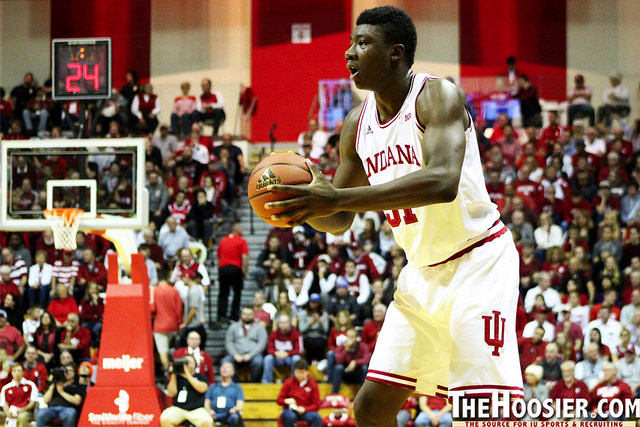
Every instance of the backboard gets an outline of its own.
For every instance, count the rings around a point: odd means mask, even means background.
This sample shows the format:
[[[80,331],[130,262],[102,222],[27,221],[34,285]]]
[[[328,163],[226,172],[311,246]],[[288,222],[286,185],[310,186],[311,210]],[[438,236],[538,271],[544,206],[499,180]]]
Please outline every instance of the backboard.
[[[145,187],[145,140],[141,138],[122,138],[118,139],[61,139],[0,141],[0,230],[13,231],[34,231],[50,229],[50,224],[43,214],[45,209],[60,208],[80,208],[89,214],[80,220],[80,230],[139,229],[148,226],[148,192]]]

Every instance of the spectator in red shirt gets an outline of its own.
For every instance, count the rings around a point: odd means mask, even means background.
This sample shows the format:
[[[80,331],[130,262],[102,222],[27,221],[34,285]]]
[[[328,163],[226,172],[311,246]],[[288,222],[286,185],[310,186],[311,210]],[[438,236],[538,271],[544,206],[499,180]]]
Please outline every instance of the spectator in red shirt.
[[[153,295],[151,305],[151,312],[155,315],[153,325],[153,332],[155,344],[160,357],[161,363],[166,371],[169,367],[169,347],[171,339],[176,336],[183,319],[183,304],[179,293],[173,286],[173,285],[165,280],[161,280],[158,285],[153,290]]]
[[[173,360],[183,358],[189,355],[193,356],[196,361],[196,372],[203,375],[207,378],[209,386],[215,382],[215,377],[213,367],[213,359],[207,352],[200,348],[201,340],[200,334],[196,331],[191,331],[187,336],[187,345],[188,346],[176,349],[173,353]]]
[[[549,126],[543,129],[540,140],[540,144],[544,144],[545,148],[545,154],[550,154],[551,150],[552,144],[557,141],[564,132],[563,128],[559,124],[557,111],[551,110],[548,114]]]
[[[293,372],[294,366],[301,358],[301,354],[303,349],[303,337],[296,328],[292,326],[290,317],[285,314],[281,314],[278,318],[278,325],[277,329],[271,332],[268,338],[267,347],[267,354],[264,359],[262,383],[273,383],[273,371],[274,367],[285,366],[290,366]]]
[[[604,292],[604,298],[603,302],[593,305],[590,310],[589,317],[589,321],[593,321],[598,317],[598,313],[603,306],[606,306],[610,308],[610,318],[615,320],[620,321],[620,316],[621,312],[619,307],[615,306],[618,296],[616,289],[609,289]]]
[[[336,364],[333,368],[330,380],[332,383],[332,393],[335,394],[339,393],[340,387],[343,381],[350,383],[361,384],[364,382],[370,358],[370,352],[368,346],[363,342],[358,340],[358,335],[355,329],[352,328],[347,331],[345,342],[336,349]]]
[[[231,313],[231,319],[235,321],[239,320],[240,305],[243,282],[248,270],[249,255],[247,242],[242,236],[242,224],[237,222],[232,225],[231,233],[220,241],[217,252],[218,257],[219,277],[220,290],[218,297],[218,307],[217,314],[219,322],[227,319],[229,294],[232,287],[234,292]]]
[[[540,202],[543,196],[542,186],[538,183],[534,181],[530,180],[531,169],[528,164],[524,164],[520,169],[519,174],[519,179],[515,181],[514,185],[514,189],[516,193],[520,193],[531,198],[535,203]]]
[[[66,325],[61,334],[61,341],[58,345],[60,351],[68,350],[77,362],[89,360],[90,354],[91,332],[86,328],[80,326],[80,321],[78,313],[70,313],[67,318]]]
[[[94,339],[99,340],[102,327],[102,322],[104,310],[104,302],[99,295],[99,285],[95,282],[89,282],[86,292],[79,306],[80,317],[82,321],[82,326],[83,326],[91,330]]]
[[[27,346],[25,352],[25,360],[22,365],[24,369],[24,378],[31,381],[36,385],[37,389],[40,393],[44,393],[47,383],[47,370],[44,364],[37,360],[38,354],[36,347],[32,346]]]
[[[628,384],[617,378],[615,366],[609,362],[605,362],[602,367],[603,381],[597,384],[591,392],[591,399],[592,409],[597,409],[601,400],[608,401],[600,406],[607,412],[609,408],[609,402],[614,399],[627,400],[633,399],[633,395]],[[607,420],[616,420],[610,414]]]
[[[621,211],[621,204],[619,199],[615,196],[611,194],[611,187],[608,179],[600,182],[597,196],[592,200],[592,208],[596,211],[596,215],[602,218],[604,214],[612,210]]]
[[[293,367],[294,375],[284,382],[277,399],[278,405],[285,407],[279,419],[285,427],[295,427],[298,421],[305,421],[312,427],[322,427],[322,420],[320,416],[317,412],[320,406],[320,401],[318,385],[309,375],[307,362],[303,360],[299,360]]]
[[[562,380],[557,382],[556,383],[551,390],[549,396],[552,399],[561,399],[569,401],[575,401],[575,399],[583,399],[590,400],[590,396],[588,386],[582,381],[575,378],[575,367],[576,365],[574,361],[564,361],[561,365]]]
[[[14,361],[20,358],[25,349],[26,345],[22,336],[18,329],[7,323],[7,314],[4,310],[0,309],[0,345],[4,346],[5,349],[8,356],[9,361]]]
[[[95,282],[103,288],[107,286],[107,273],[104,264],[96,260],[95,255],[92,249],[86,248],[83,252],[83,261],[80,266],[78,273],[78,280],[77,282],[83,290],[87,283],[91,282]],[[83,291],[80,295],[84,295]]]
[[[532,364],[536,364],[544,358],[544,353],[546,345],[546,342],[542,341],[545,331],[541,325],[535,328],[533,336],[529,338],[520,338],[518,341],[518,345],[520,357],[521,367],[523,373],[527,366]]]
[[[13,380],[3,387],[0,392],[0,404],[4,413],[0,413],[0,421],[4,423],[8,426],[13,425],[20,427],[29,426],[32,415],[32,410],[35,405],[37,399],[38,391],[35,384],[31,381],[23,377],[23,367],[19,364],[14,364],[11,369],[11,373]],[[8,422],[10,419],[13,423]]]
[[[10,275],[11,273],[11,268],[5,264],[0,267],[0,301],[4,301],[6,295],[10,293],[16,296],[20,295],[19,289],[11,279]]]
[[[267,304],[265,295],[263,291],[256,291],[253,298],[254,319],[263,324],[268,331],[271,327],[272,321],[272,314],[265,310],[264,307],[267,306],[273,307],[273,313],[275,313],[275,307],[270,303]]]
[[[67,318],[70,313],[79,313],[78,307],[74,299],[69,296],[69,289],[64,285],[58,285],[56,289],[56,298],[52,301],[50,303],[47,310],[53,315],[57,326],[60,327],[66,322]]]
[[[368,346],[370,352],[374,351],[377,340],[378,335],[383,325],[387,307],[383,304],[378,304],[373,307],[373,319],[365,323],[362,330],[361,338],[362,342]]]

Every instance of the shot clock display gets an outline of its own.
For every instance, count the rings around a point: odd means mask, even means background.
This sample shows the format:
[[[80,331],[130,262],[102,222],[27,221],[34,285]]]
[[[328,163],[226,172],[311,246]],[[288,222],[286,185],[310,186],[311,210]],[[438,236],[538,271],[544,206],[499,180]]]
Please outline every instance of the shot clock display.
[[[111,38],[92,38],[90,39],[53,39],[52,44],[52,72],[53,100],[84,100],[109,98],[111,94]]]

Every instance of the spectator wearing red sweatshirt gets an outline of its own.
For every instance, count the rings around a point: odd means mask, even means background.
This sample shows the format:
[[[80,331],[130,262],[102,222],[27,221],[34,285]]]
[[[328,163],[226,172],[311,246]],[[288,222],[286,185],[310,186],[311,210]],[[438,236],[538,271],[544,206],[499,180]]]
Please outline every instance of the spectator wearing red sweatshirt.
[[[95,255],[92,249],[86,248],[83,252],[83,261],[80,266],[78,273],[78,279],[77,283],[83,288],[90,282],[95,282],[102,287],[106,287],[107,283],[107,273],[104,264],[96,260]]]
[[[553,399],[561,399],[575,402],[575,399],[583,399],[590,400],[590,396],[588,386],[582,381],[575,378],[575,367],[576,365],[574,361],[566,361],[561,364],[562,381],[557,381],[550,391],[549,397]]]
[[[343,381],[350,383],[363,384],[366,375],[370,358],[370,353],[367,344],[358,340],[358,335],[355,329],[352,328],[347,331],[347,339],[344,344],[339,346],[336,351],[336,364],[332,371],[330,380],[332,383],[332,393],[335,394],[339,393],[340,387]]]
[[[86,293],[80,303],[79,309],[81,321],[83,326],[91,330],[93,337],[99,341],[102,328],[102,323],[104,311],[104,301],[99,295],[99,285],[95,282],[88,282]]]
[[[306,361],[302,360],[298,360],[293,367],[294,375],[284,382],[277,399],[277,403],[284,407],[280,420],[284,427],[295,427],[298,421],[305,421],[312,427],[322,427],[322,420],[317,411],[320,406],[320,401],[318,385],[313,379],[309,377],[308,365]]]
[[[262,383],[273,383],[273,372],[274,366],[278,367],[288,365],[294,372],[294,365],[300,360],[303,347],[303,337],[296,328],[292,326],[289,316],[285,314],[281,314],[278,319],[278,327],[268,336],[267,353],[264,360]]]
[[[520,338],[518,341],[519,352],[522,372],[531,364],[536,364],[544,358],[544,352],[547,343],[541,339],[545,335],[545,330],[540,326],[535,328],[533,336],[529,338]]]
[[[58,285],[56,289],[56,298],[49,303],[48,310],[54,318],[58,327],[62,326],[70,313],[79,313],[79,310],[75,300],[69,296],[69,289],[64,285]]]
[[[75,313],[70,313],[67,318],[66,327],[62,330],[61,337],[61,341],[58,345],[60,351],[68,350],[74,356],[74,360],[78,363],[81,361],[89,360],[90,354],[91,332],[86,328],[80,326],[79,314]]]
[[[370,352],[374,351],[377,340],[378,335],[383,325],[386,312],[386,306],[383,304],[378,304],[373,307],[373,319],[365,323],[363,327],[361,337],[361,341],[367,345]]]
[[[633,395],[628,384],[617,378],[616,368],[612,363],[607,362],[602,365],[603,381],[597,384],[591,392],[591,399],[592,409],[596,410],[599,406],[599,403],[602,399],[608,401],[600,405],[604,411],[608,411],[609,407],[609,402],[615,399],[619,399],[624,401],[633,399]],[[610,415],[603,420],[618,420]]]

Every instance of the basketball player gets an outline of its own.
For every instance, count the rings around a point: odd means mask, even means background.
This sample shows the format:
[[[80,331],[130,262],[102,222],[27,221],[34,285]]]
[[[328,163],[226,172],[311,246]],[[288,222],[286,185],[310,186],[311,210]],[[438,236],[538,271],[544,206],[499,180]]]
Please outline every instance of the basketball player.
[[[417,41],[415,26],[404,11],[391,7],[380,7],[363,11],[358,18],[346,56],[347,66],[356,87],[372,91],[361,104],[347,115],[340,138],[340,164],[332,184],[312,165],[313,182],[306,187],[274,185],[272,190],[285,191],[297,196],[291,200],[269,203],[267,207],[287,207],[286,211],[274,217],[286,219],[291,225],[307,222],[317,229],[339,235],[349,228],[356,212],[384,210],[398,243],[406,252],[409,264],[401,271],[393,301],[390,305],[371,360],[367,377],[355,400],[355,413],[358,425],[395,425],[395,415],[412,392],[447,398],[448,391],[464,390],[467,396],[485,395],[495,390],[510,390],[512,397],[523,395],[516,340],[515,317],[518,293],[518,255],[509,232],[499,219],[499,213],[486,192],[474,127],[459,90],[447,80],[411,72]]]

